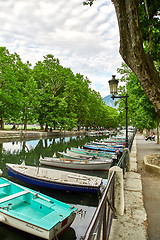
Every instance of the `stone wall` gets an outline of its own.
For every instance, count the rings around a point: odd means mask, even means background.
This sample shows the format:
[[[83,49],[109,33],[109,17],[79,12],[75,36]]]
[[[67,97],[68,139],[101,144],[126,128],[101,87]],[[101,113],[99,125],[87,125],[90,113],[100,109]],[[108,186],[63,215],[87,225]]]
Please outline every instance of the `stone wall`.
[[[16,131],[0,131],[0,140],[7,141],[11,140],[12,139],[36,139],[52,137],[59,136],[67,136],[84,135],[87,133],[84,131],[55,131],[51,132],[35,131],[28,131],[18,130]]]

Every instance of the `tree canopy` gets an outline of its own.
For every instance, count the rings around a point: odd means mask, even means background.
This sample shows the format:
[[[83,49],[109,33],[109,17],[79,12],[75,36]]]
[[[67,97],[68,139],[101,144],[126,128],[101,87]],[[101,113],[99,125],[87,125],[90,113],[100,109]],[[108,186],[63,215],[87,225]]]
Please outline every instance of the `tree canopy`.
[[[4,129],[4,120],[8,122],[16,122],[24,124],[24,129],[27,129],[27,124],[35,122],[41,124],[41,130],[45,125],[45,130],[48,131],[48,127],[56,129],[65,129],[70,130],[76,127],[79,129],[82,127],[89,128],[106,128],[118,126],[118,112],[105,105],[99,93],[90,89],[90,80],[79,73],[75,74],[68,68],[63,67],[60,63],[59,59],[55,58],[53,55],[49,54],[45,56],[43,61],[38,61],[32,69],[30,62],[23,63],[20,58],[16,53],[12,54],[4,47],[0,47],[0,108],[1,128]]]

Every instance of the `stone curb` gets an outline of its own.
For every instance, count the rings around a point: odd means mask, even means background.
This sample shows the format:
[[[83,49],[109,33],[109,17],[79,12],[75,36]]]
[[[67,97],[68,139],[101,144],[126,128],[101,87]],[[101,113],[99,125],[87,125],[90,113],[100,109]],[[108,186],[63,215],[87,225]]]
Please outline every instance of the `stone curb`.
[[[149,162],[149,158],[150,160],[153,155],[147,155],[145,156],[144,157],[144,164],[145,170],[151,173],[157,174],[160,175],[160,167],[149,163],[148,160]]]

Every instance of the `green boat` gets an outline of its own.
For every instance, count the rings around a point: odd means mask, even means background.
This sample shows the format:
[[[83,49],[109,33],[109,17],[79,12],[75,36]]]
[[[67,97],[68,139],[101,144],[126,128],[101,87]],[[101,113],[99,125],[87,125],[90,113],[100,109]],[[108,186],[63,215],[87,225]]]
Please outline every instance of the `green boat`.
[[[45,195],[10,181],[6,178],[0,177],[0,222],[21,230],[30,234],[49,240],[53,239],[57,239],[63,232],[67,230],[74,220],[76,213],[77,209],[67,204]]]
[[[72,150],[67,150],[67,153],[72,153],[73,155],[73,153],[77,154],[81,154],[85,156],[95,156],[102,157],[111,158],[116,156],[116,154],[111,152],[105,153],[107,152],[100,151],[90,150],[75,148],[70,149]]]

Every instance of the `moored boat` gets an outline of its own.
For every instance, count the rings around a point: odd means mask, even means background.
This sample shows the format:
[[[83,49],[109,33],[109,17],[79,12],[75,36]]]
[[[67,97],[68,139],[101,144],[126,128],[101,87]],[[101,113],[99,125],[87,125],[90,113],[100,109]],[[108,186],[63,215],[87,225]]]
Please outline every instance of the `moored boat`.
[[[15,177],[30,184],[35,185],[42,187],[61,190],[79,192],[98,193],[102,184],[102,178],[98,177],[81,174],[70,172],[53,169],[40,167],[29,166],[22,164],[21,165],[15,164],[9,164],[7,163],[6,165],[8,173],[8,177],[9,176]]]
[[[97,151],[89,149],[88,149],[72,148],[71,150],[67,150],[67,154],[68,153],[72,152],[77,154],[77,153],[85,155],[97,156],[104,157],[108,157],[110,158],[115,157],[116,159],[116,153],[112,152]]]
[[[0,221],[10,226],[39,237],[50,240],[58,238],[63,232],[67,230],[74,220],[76,213],[77,209],[67,204],[45,195],[28,188],[15,183],[5,178],[1,177],[0,180]]]
[[[109,144],[122,144],[122,145],[125,143],[125,139],[120,139],[122,140],[114,138],[110,138],[108,139],[104,139],[99,141],[102,142]]]
[[[66,158],[72,159],[85,160],[94,160],[101,161],[105,161],[107,157],[108,158],[117,159],[117,157],[113,155],[103,157],[94,155],[81,154],[74,152],[66,152],[68,153],[63,152],[59,152],[57,153]]]
[[[123,152],[123,150],[121,149],[109,147],[100,146],[96,145],[98,146],[94,145],[84,145],[83,148],[86,149],[98,151],[111,152],[116,153],[117,149],[118,150],[121,152]]]
[[[119,144],[115,143],[108,143],[101,141],[92,141],[86,144],[89,145],[93,145],[105,147],[112,148],[123,148],[124,146],[124,144],[120,143],[121,144],[117,143]]]
[[[39,160],[42,165],[52,166],[57,167],[70,169],[83,170],[87,170],[104,171],[108,171],[112,164],[113,164],[113,160],[111,159],[105,159],[104,161],[92,160],[83,160],[75,159],[61,158],[47,157],[43,158],[41,156]]]

